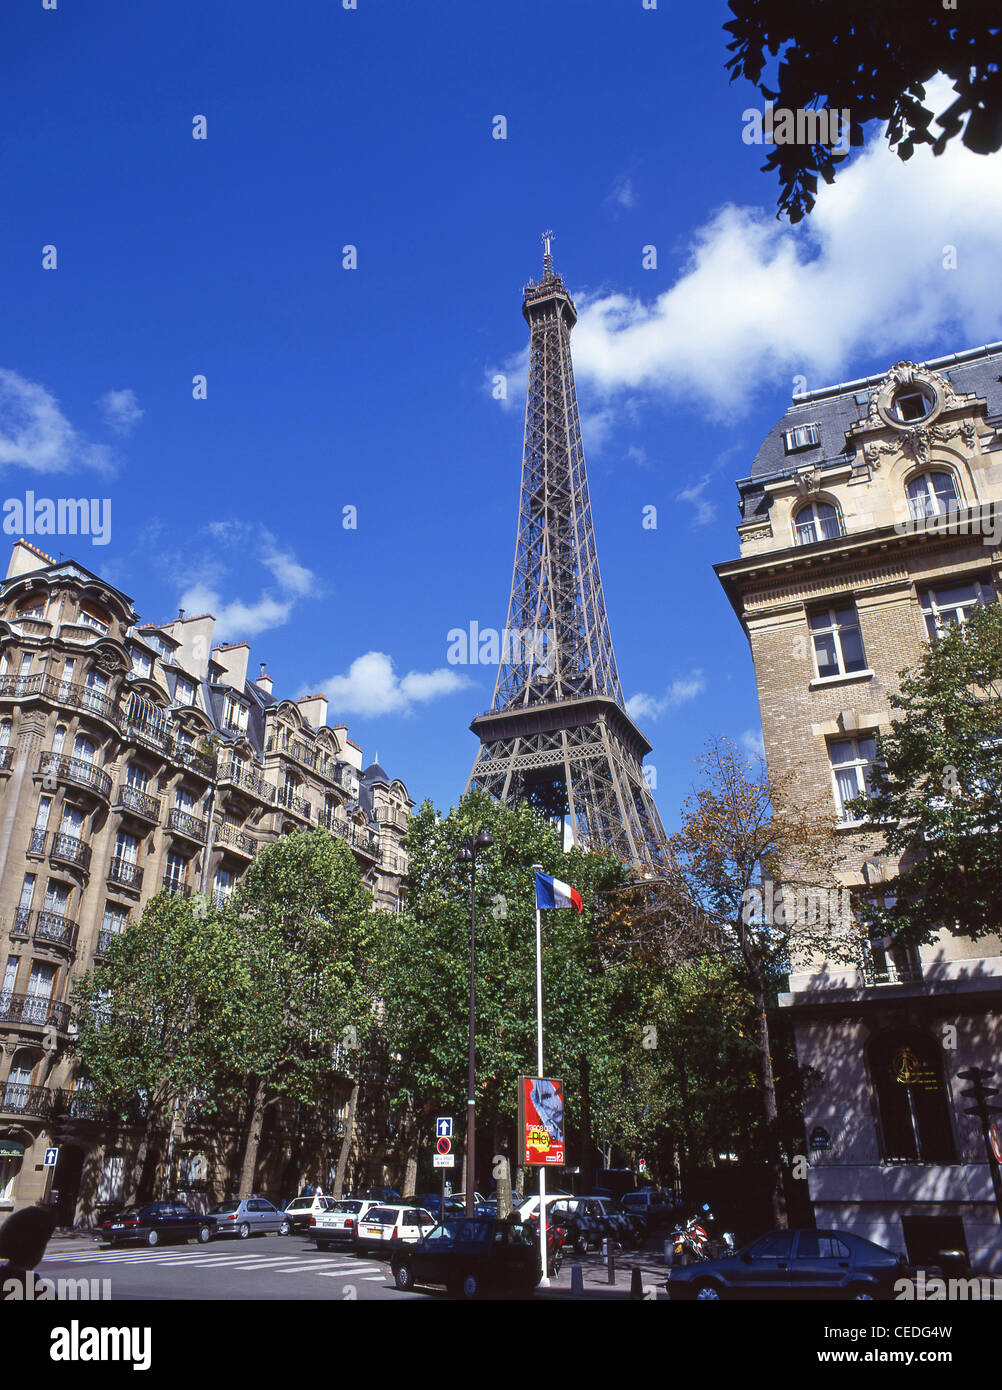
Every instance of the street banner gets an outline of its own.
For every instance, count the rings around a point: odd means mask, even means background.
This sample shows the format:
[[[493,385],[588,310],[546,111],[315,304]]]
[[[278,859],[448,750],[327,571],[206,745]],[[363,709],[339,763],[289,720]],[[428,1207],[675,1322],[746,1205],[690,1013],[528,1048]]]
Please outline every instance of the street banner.
[[[523,1166],[561,1166],[565,1161],[563,1082],[557,1079],[522,1076],[519,1080],[518,1131],[521,1150],[520,1161]]]

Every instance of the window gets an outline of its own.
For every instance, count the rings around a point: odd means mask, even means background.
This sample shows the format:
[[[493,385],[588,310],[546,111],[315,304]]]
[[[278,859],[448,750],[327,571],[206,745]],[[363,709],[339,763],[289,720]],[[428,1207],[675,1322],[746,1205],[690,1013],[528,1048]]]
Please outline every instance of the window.
[[[939,1043],[927,1034],[901,1030],[880,1034],[870,1042],[868,1056],[878,1107],[882,1155],[885,1162],[951,1163],[956,1161],[956,1149],[950,1124],[947,1099],[943,1082],[942,1055]]]
[[[925,620],[928,638],[934,638],[942,628],[963,623],[978,606],[986,606],[994,602],[995,598],[991,583],[987,580],[975,580],[970,583],[945,587],[930,588],[919,594],[920,603]]]
[[[7,958],[0,998],[8,1000],[13,992],[18,971],[19,957],[15,955],[11,955]]]
[[[187,861],[180,855],[172,851],[165,857],[164,886],[171,892],[180,892],[184,888],[187,876]]]
[[[815,1231],[801,1231],[797,1253],[797,1260],[850,1260],[850,1251],[843,1243],[833,1236]]]
[[[832,504],[823,502],[813,502],[798,511],[795,518],[796,541],[798,545],[810,544],[825,540],[836,539],[844,534],[841,515],[837,507]]]
[[[228,727],[240,731],[246,731],[248,723],[248,710],[243,704],[231,697],[227,697],[225,709],[225,721]]]
[[[15,913],[14,925],[16,929],[26,933],[31,909],[36,881],[36,874],[28,873],[24,878],[19,903]]]
[[[128,913],[126,909],[109,901],[106,905],[102,925],[102,932],[109,936],[124,934],[128,920]]]
[[[811,614],[808,619],[813,641],[818,678],[822,678],[848,674],[866,670],[866,661],[855,606],[836,609],[825,609]]]
[[[109,628],[109,624],[106,618],[98,612],[81,608],[80,613],[79,620],[82,625],[89,627],[103,634],[108,632]]]
[[[176,702],[190,706],[195,702],[196,688],[192,683],[183,678],[178,677],[176,681],[174,694]]]
[[[923,391],[914,387],[909,387],[899,391],[893,398],[893,412],[899,421],[907,424],[916,423],[926,418],[931,412],[934,402],[929,399]]]
[[[7,748],[10,744],[12,729],[12,721],[8,718],[4,718],[0,723],[0,748]]]
[[[93,763],[97,750],[96,744],[84,735],[78,734],[74,742],[73,756],[76,760]]]
[[[852,822],[855,818],[847,809],[848,803],[862,794],[869,794],[871,769],[876,755],[876,739],[870,735],[829,743],[829,749],[835,792],[836,809],[842,822]]]
[[[132,664],[133,674],[143,677],[150,677],[152,673],[152,659],[149,654],[138,650],[133,650],[132,655]]]
[[[819,442],[819,432],[818,425],[814,423],[807,423],[784,432],[785,452],[789,454],[803,449],[817,446]]]
[[[39,597],[31,600],[17,612],[17,620],[30,619],[34,619],[39,620],[44,619],[46,604],[43,598]]]
[[[940,472],[924,472],[908,482],[906,489],[910,516],[914,520],[935,516],[944,515],[959,508],[960,504],[954,479],[950,473]]]
[[[778,1261],[783,1260],[788,1260],[792,1254],[793,1232],[789,1231],[776,1231],[764,1237],[752,1247],[750,1254],[754,1260]]]

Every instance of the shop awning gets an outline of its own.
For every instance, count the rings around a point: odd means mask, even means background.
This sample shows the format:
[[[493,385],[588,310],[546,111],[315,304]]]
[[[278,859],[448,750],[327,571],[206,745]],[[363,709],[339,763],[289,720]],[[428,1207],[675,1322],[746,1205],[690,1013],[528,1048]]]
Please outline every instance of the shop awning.
[[[0,1136],[0,1159],[8,1158],[23,1157],[25,1148],[24,1144],[4,1137]]]

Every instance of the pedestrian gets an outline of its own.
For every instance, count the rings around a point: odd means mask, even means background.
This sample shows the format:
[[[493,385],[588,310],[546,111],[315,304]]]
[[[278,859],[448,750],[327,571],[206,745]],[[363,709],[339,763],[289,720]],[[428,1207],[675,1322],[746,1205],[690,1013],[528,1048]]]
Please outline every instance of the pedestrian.
[[[13,1213],[0,1229],[0,1257],[8,1262],[0,1268],[0,1299],[22,1299],[26,1296],[29,1285],[33,1285],[33,1277],[30,1273],[41,1261],[56,1223],[55,1209],[32,1206]]]

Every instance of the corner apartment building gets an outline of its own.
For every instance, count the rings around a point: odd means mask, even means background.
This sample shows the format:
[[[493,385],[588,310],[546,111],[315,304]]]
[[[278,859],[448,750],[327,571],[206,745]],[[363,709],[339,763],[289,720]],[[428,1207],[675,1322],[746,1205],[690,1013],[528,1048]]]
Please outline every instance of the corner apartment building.
[[[61,1147],[54,1174],[41,1165],[54,1110],[87,1115],[85,1089],[65,1051],[71,1028],[71,985],[159,890],[226,898],[260,847],[290,830],[323,825],[350,845],[376,906],[396,910],[402,902],[406,865],[402,844],[412,803],[405,786],[374,762],[368,767],[342,724],[330,726],[325,696],[277,699],[270,674],[249,679],[247,643],[213,644],[213,617],[183,615],[163,625],[141,623],[130,598],[75,561],[55,561],[22,540],[14,545],[0,601],[0,1213],[39,1200],[51,1180],[64,1223],[84,1204],[120,1197],[129,1133],[109,1137],[91,1128],[91,1143]],[[221,1186],[233,1159],[204,1129],[187,1143],[182,1121],[177,1152],[210,1190],[213,1163]],[[314,1129],[333,1143],[339,1133],[336,1117]]]
[[[793,772],[804,793],[829,799],[845,838],[844,885],[892,884],[897,865],[880,856],[880,836],[867,835],[844,808],[867,787],[877,733],[891,724],[890,695],[941,624],[963,623],[976,606],[999,602],[1002,558],[1002,342],[920,364],[900,362],[884,374],[800,395],[762,442],[748,476],[738,481],[740,557],[715,568],[748,638],[756,672],[767,766],[773,776]],[[854,967],[819,960],[791,976],[783,1002],[793,1015],[798,1058],[818,1076],[804,1104],[810,1195],[818,1225],[842,1227],[923,1260],[935,1260],[942,1249],[966,1247],[974,1266],[1002,1273],[1002,1238],[980,1126],[960,1097],[959,1072],[975,1065],[1002,1069],[1002,944],[997,933],[973,942],[944,931],[918,951],[885,939],[862,942]]]

